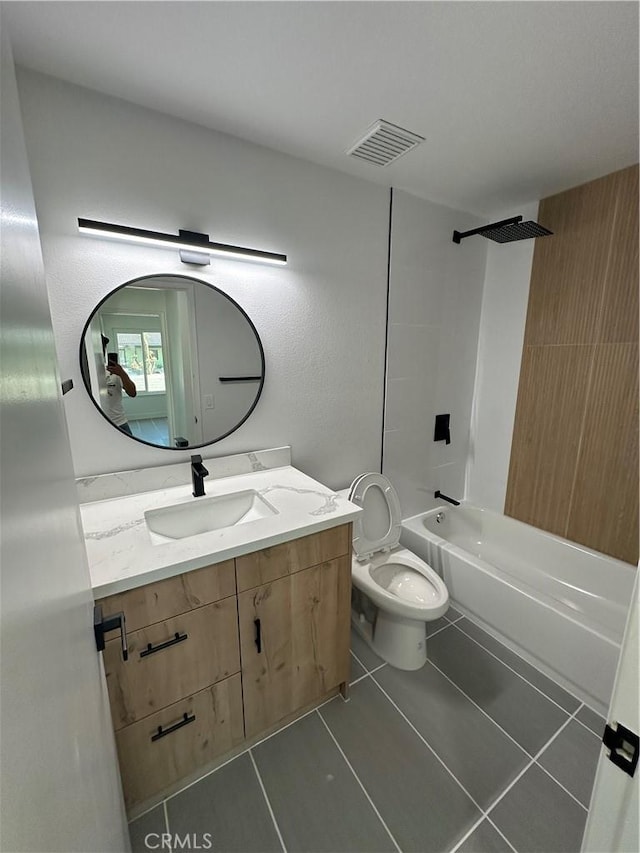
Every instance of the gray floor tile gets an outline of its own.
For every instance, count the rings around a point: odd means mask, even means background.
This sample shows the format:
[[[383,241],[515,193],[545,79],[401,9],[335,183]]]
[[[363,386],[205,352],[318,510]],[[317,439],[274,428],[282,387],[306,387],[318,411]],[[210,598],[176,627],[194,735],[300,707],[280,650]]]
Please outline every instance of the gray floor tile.
[[[352,688],[350,702],[333,701],[324,706],[320,711],[400,847],[403,851],[421,853],[451,849],[481,814],[418,736],[401,717],[371,679],[364,679]]]
[[[456,623],[458,628],[474,639],[534,685],[571,714],[579,707],[580,701],[541,672],[469,620],[465,618]]]
[[[578,719],[587,726],[600,738],[603,736],[606,723],[605,718],[588,707],[584,705],[575,716]]]
[[[350,670],[349,683],[353,683],[352,682],[366,674],[366,670],[361,666],[353,655],[350,655]]]
[[[160,840],[159,836],[166,832],[164,812],[163,805],[161,804],[129,824],[129,829],[132,853],[149,853],[155,844],[160,845]],[[149,838],[149,845],[145,844],[145,839],[148,835],[153,836]]]
[[[491,812],[491,819],[519,853],[539,853],[544,850],[558,853],[579,853],[587,812],[579,805],[543,771],[533,764]]]
[[[182,835],[195,833],[202,840],[205,833],[210,833],[214,851],[229,853],[280,853],[281,846],[249,755],[245,753],[167,801],[170,832]]]
[[[549,739],[567,719],[567,714],[456,628],[437,633],[428,643],[428,657],[438,667],[522,746],[532,755],[538,752]]]
[[[449,627],[451,623],[445,617],[441,617],[441,618],[434,620],[426,622],[426,636],[428,637],[432,635],[436,632],[446,627]]]
[[[253,749],[253,753],[286,847],[289,851],[355,851],[395,851],[393,843],[323,723],[318,714],[311,714]]]
[[[363,666],[369,671],[379,666],[384,663],[383,659],[378,656],[359,635],[352,627],[351,634],[351,649]]]
[[[600,751],[601,741],[597,736],[573,719],[545,750],[539,758],[538,763],[548,770],[554,777],[588,808]]]
[[[381,685],[468,792],[482,808],[487,808],[528,763],[529,759],[525,752],[506,736],[501,730],[429,663],[418,672],[404,672],[388,666],[372,677]]]
[[[489,822],[486,818],[474,831],[469,837],[458,849],[458,853],[512,853],[512,849],[505,840]]]
[[[452,622],[460,618],[463,614],[454,607],[450,606],[445,616],[446,619]]]

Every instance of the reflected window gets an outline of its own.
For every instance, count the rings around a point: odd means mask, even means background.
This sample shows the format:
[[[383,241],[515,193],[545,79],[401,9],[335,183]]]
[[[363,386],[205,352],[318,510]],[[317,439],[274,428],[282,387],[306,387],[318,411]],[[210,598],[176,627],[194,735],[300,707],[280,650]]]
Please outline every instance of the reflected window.
[[[166,393],[166,386],[162,335],[160,331],[130,330],[124,331],[117,331],[116,336],[119,361],[135,385],[139,394]]]

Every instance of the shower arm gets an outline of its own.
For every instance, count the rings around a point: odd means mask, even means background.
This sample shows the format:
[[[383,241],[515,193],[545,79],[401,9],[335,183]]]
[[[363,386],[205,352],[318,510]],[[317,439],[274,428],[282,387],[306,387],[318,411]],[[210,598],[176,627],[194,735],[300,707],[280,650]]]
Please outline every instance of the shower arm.
[[[465,232],[461,232],[454,230],[453,235],[453,242],[459,244],[461,240],[467,237],[483,233],[489,230],[497,229],[506,226],[518,224],[522,221],[523,217],[519,216],[482,226],[482,227],[471,230]]]

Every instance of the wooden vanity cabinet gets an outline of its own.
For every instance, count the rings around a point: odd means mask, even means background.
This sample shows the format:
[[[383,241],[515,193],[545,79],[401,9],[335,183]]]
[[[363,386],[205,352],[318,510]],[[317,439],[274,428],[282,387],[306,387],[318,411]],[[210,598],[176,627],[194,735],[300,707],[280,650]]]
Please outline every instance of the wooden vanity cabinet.
[[[104,662],[126,805],[129,810],[165,792],[190,775],[278,723],[347,684],[349,672],[350,597],[351,582],[351,524],[347,524],[100,600],[105,615],[120,611],[125,613],[129,658],[123,662],[119,638],[106,642]]]

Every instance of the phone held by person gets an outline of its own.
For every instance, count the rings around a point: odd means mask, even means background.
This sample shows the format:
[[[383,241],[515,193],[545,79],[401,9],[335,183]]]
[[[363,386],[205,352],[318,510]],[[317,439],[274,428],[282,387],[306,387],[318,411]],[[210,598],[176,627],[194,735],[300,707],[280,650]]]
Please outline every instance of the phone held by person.
[[[118,353],[116,352],[109,352],[107,355],[107,364],[110,365],[117,365],[118,363]]]

